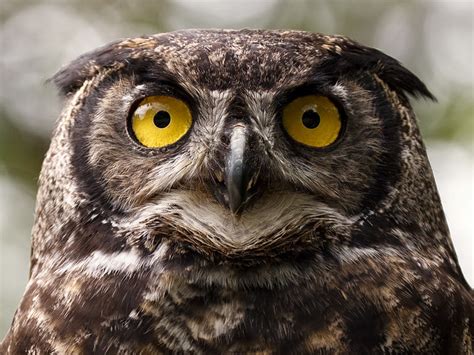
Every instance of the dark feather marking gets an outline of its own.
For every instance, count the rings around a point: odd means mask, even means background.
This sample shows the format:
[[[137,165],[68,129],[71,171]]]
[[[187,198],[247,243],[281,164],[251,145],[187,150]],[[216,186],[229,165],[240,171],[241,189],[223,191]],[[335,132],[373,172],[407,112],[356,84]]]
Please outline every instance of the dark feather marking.
[[[349,308],[344,314],[344,317],[347,321],[347,329],[348,341],[351,347],[351,351],[358,353],[363,353],[376,351],[379,345],[385,341],[385,326],[388,322],[386,312],[371,304],[362,304],[355,302],[353,308]]]
[[[373,78],[366,74],[359,81],[363,88],[371,91],[373,96],[373,105],[375,109],[377,117],[380,117],[382,124],[382,132],[384,144],[382,148],[383,150],[377,166],[375,170],[375,184],[369,187],[365,193],[365,197],[361,203],[368,210],[373,209],[380,201],[386,197],[391,188],[400,177],[401,169],[400,165],[401,143],[400,131],[401,121],[400,113],[395,111],[389,99],[381,86],[377,84]]]

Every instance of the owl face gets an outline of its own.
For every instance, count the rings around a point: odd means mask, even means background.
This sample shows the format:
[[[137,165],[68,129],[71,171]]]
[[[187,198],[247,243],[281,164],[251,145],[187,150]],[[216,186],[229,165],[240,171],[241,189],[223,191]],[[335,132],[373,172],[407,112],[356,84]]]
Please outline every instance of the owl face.
[[[157,235],[166,227],[167,234],[199,249],[217,251],[227,255],[244,251],[271,249],[298,242],[322,240],[321,235],[333,230],[340,236],[368,210],[376,208],[399,173],[401,122],[400,112],[394,110],[389,93],[394,80],[407,79],[397,86],[401,101],[407,100],[403,92],[429,94],[421,83],[392,59],[374,50],[353,45],[345,39],[298,32],[232,31],[184,31],[117,43],[81,58],[68,69],[58,74],[55,80],[66,94],[76,92],[88,85],[89,93],[77,111],[71,138],[75,171],[79,188],[86,191],[90,201],[97,201],[138,235]]]

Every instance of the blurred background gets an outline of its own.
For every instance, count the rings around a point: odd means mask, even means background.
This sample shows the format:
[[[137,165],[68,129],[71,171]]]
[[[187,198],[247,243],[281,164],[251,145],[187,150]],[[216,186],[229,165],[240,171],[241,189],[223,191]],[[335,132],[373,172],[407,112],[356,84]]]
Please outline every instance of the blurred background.
[[[60,106],[54,87],[44,82],[59,68],[82,53],[120,37],[130,37],[185,28],[285,28],[346,35],[367,45],[375,47],[398,59],[424,81],[438,99],[438,103],[423,101],[414,103],[460,262],[470,284],[474,286],[473,253],[474,148],[473,143],[474,102],[473,83],[473,1],[420,1],[398,1],[364,0],[360,1],[260,0],[165,0],[157,1],[135,0],[122,1],[114,0],[0,0],[0,340],[5,334],[25,287],[28,275],[31,231],[38,174]]]

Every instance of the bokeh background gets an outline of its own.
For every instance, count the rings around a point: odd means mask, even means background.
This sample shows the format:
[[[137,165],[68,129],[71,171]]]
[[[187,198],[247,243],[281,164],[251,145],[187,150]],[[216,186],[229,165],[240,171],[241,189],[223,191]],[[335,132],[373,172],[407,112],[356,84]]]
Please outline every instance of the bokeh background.
[[[58,0],[0,0],[0,340],[5,334],[24,289],[28,276],[30,239],[38,174],[60,106],[54,88],[45,82],[57,69],[82,53],[114,39],[186,28],[284,28],[343,34],[370,46],[376,47],[399,60],[422,79],[439,99],[438,103],[424,101],[414,102],[461,265],[470,284],[474,286],[473,253],[474,148],[473,143],[474,101],[473,90],[473,1],[409,1],[356,0],[352,1],[268,0],[163,0],[159,1],[133,0],[126,1]]]

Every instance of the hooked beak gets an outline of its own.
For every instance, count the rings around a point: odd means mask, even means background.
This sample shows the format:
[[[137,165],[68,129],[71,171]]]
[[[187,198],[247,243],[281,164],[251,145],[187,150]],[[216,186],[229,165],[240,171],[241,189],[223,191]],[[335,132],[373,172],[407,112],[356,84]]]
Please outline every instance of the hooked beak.
[[[241,211],[242,207],[248,200],[251,197],[249,193],[257,179],[258,172],[254,171],[250,171],[248,163],[248,157],[246,157],[247,147],[247,131],[245,125],[238,124],[234,126],[230,139],[230,149],[225,161],[224,180],[224,188],[217,192],[217,198],[229,207],[233,214],[237,214]]]

